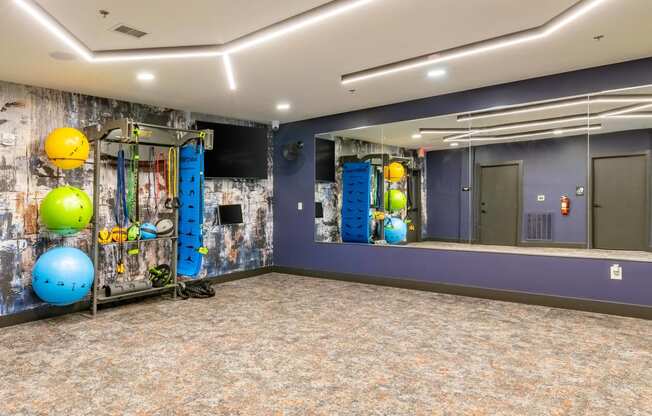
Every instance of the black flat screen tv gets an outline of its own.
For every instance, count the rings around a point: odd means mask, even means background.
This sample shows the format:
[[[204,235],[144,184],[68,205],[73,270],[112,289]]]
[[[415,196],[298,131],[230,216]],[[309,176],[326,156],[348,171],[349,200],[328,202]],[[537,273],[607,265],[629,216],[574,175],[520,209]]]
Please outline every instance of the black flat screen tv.
[[[238,224],[243,223],[242,205],[238,204],[236,205],[221,205],[218,207],[219,211],[219,224],[221,225]]]
[[[209,129],[214,131],[213,149],[205,152],[205,178],[240,178],[267,179],[268,162],[267,157],[268,143],[266,127],[248,127],[197,121],[196,128],[200,130]]]
[[[316,138],[315,148],[316,162],[316,180],[322,182],[335,182],[335,142],[331,140]]]

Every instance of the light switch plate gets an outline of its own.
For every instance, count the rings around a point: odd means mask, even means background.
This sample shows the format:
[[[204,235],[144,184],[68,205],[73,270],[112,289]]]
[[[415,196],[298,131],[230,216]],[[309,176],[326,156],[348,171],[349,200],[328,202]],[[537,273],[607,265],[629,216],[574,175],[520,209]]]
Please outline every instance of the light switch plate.
[[[297,208],[299,211],[303,210],[303,204],[302,202],[298,202],[297,207]]]
[[[545,195],[537,195],[537,201],[540,202],[544,202],[545,200]]]
[[[610,268],[610,278],[613,280],[622,280],[623,276],[622,267],[618,264],[613,264]]]

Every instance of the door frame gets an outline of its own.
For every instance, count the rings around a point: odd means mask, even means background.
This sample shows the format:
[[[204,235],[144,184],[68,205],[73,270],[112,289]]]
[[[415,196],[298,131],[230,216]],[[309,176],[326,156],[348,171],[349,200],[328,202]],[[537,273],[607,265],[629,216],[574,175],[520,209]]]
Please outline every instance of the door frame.
[[[422,195],[424,187],[423,184],[424,177],[422,169],[409,169],[409,175],[408,180],[412,180],[413,177],[418,177],[418,180],[416,182],[418,188],[418,192],[414,192],[413,199],[416,200],[414,206],[407,206],[407,216],[411,211],[417,213],[418,225],[415,230],[416,235],[417,239],[416,242],[419,242],[423,240],[423,236],[422,233],[424,221],[423,214],[423,200]]]
[[[523,200],[523,160],[515,160],[511,161],[490,163],[476,163],[475,165],[473,182],[478,185],[472,187],[473,191],[473,228],[474,234],[472,238],[473,243],[482,244],[481,240],[480,215],[481,208],[480,203],[482,193],[481,186],[482,169],[491,167],[512,166],[517,166],[517,213],[516,242],[515,246],[520,246],[522,237],[522,222]]]
[[[591,156],[591,163],[589,169],[590,195],[587,201],[588,219],[587,233],[588,249],[595,249],[594,238],[595,240],[594,201],[595,190],[594,171],[594,163],[596,159],[605,159],[644,156],[646,167],[645,187],[646,191],[645,200],[645,210],[646,214],[644,223],[646,239],[645,244],[645,251],[652,251],[652,247],[650,242],[651,236],[650,228],[651,226],[650,218],[652,214],[651,192],[652,180],[648,179],[652,177],[651,150],[641,150],[641,151],[618,153],[601,153]],[[622,250],[626,252],[631,250]]]

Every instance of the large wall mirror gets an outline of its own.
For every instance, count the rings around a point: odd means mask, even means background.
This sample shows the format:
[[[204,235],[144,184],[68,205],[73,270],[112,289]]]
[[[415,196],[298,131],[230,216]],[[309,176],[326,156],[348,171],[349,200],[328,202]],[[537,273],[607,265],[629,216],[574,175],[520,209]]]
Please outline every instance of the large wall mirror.
[[[326,243],[353,243],[433,249],[494,251],[531,254],[652,260],[651,162],[652,132],[652,87],[640,87],[479,111],[325,133],[316,135],[315,240]]]

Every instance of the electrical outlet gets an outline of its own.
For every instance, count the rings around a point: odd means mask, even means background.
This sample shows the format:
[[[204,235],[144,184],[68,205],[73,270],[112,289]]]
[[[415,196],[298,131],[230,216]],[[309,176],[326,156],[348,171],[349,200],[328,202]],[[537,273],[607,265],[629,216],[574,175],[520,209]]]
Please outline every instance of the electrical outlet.
[[[303,204],[302,202],[298,202],[297,207],[297,208],[299,211],[303,210]]]
[[[537,201],[540,202],[544,202],[546,198],[545,199],[545,195],[537,195]]]
[[[618,264],[613,264],[610,268],[610,278],[613,280],[622,280],[623,276],[622,267]]]

